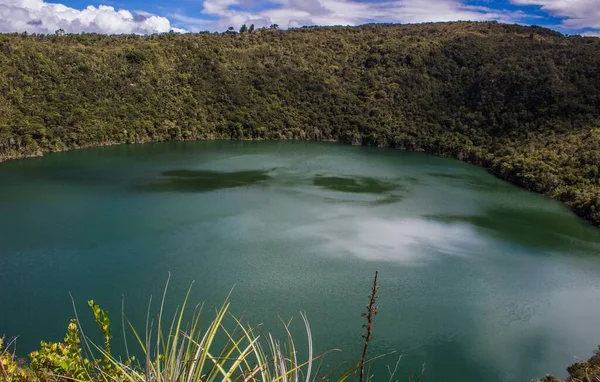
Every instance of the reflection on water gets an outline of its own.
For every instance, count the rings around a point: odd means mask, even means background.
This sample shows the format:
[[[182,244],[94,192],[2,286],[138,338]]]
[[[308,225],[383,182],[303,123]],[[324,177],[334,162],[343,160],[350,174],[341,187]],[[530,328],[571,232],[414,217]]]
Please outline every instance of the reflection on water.
[[[403,184],[380,178],[356,176],[352,177],[348,176],[329,176],[317,175],[313,177],[312,185],[325,190],[349,194],[360,194],[376,196],[376,199],[370,198],[367,200],[363,198],[353,198],[348,196],[344,197],[340,196],[334,197],[330,195],[325,197],[331,200],[339,202],[348,202],[357,203],[366,206],[371,206],[388,205],[400,202],[405,198],[406,192],[406,188]],[[409,179],[407,182],[415,183],[414,179]]]
[[[430,172],[425,175],[431,176],[437,178],[456,179],[464,179],[466,175],[462,174],[450,173],[434,172]]]
[[[341,213],[336,216],[328,216],[315,223],[303,226],[293,231],[293,235],[298,235],[308,238],[317,243],[316,251],[320,253],[342,255],[347,254],[364,260],[380,262],[397,262],[405,264],[411,264],[423,263],[436,258],[431,254],[458,255],[469,255],[483,249],[483,243],[469,225],[456,223],[452,225],[418,219],[388,219],[372,217],[368,218],[358,215]]]
[[[135,185],[135,189],[152,192],[204,192],[217,190],[255,185],[270,179],[268,171],[250,171],[222,172],[206,170],[171,170],[162,172],[161,177],[150,181],[145,181]]]
[[[586,223],[576,224],[563,224],[562,213],[551,211],[492,207],[484,210],[478,214],[468,215],[461,215],[439,214],[424,216],[429,220],[450,224],[462,223],[470,225],[482,233],[511,244],[517,244],[525,248],[536,248],[544,250],[576,252],[577,251],[600,251],[600,237],[595,240],[589,235]]]
[[[222,171],[179,169],[160,172],[160,176],[139,181],[133,185],[135,190],[150,192],[206,192],[232,188],[245,187],[261,184],[274,184],[292,189],[305,183],[305,179],[302,174],[287,173],[283,171],[275,172],[276,169],[266,170],[240,171],[228,172]],[[344,193],[355,194],[378,195],[377,199],[370,200],[346,198],[338,196],[322,195],[323,198],[332,202],[348,202],[357,203],[367,206],[372,206],[393,204],[401,201],[404,197],[400,192],[405,190],[405,186],[388,180],[371,177],[343,177],[318,175],[313,177],[311,184],[322,189]],[[418,182],[418,178],[410,177],[405,181],[414,184]]]
[[[430,172],[425,174],[431,178],[436,178],[439,180],[446,180],[450,182],[454,182],[457,184],[471,188],[489,192],[497,192],[502,190],[502,187],[498,187],[498,183],[497,179],[488,176],[482,177],[480,173],[476,175],[472,174],[448,172]]]
[[[351,178],[345,177],[323,176],[315,176],[313,182],[314,185],[336,191],[352,193],[361,193],[384,194],[401,188],[401,186],[384,180],[371,177],[355,177]]]

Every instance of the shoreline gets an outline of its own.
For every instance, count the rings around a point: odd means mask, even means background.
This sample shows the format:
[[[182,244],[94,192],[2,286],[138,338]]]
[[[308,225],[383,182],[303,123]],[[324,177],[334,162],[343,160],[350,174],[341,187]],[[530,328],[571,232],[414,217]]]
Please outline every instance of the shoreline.
[[[419,152],[443,158],[450,158],[482,168],[492,175],[501,180],[515,185],[530,192],[533,192],[564,204],[572,213],[585,222],[595,227],[600,228],[600,220],[595,219],[587,214],[587,211],[575,208],[568,201],[537,191],[532,188],[527,186],[523,180],[519,178],[511,179],[495,169],[493,165],[493,160],[488,160],[467,154],[463,153],[459,153],[459,155],[447,155],[430,152],[426,150],[411,150],[403,148],[390,146],[378,146],[366,144],[358,144],[332,139],[315,140],[303,139],[276,139],[254,138],[239,138],[233,139],[228,137],[212,136],[214,137],[180,139],[170,140],[145,140],[130,142],[124,142],[110,141],[53,151],[39,151],[35,153],[6,157],[0,157],[0,164],[7,162],[45,157],[49,154],[67,152],[85,149],[113,146],[126,145],[139,145],[153,143],[182,142],[195,141],[215,141],[219,140],[228,141],[286,141],[335,143],[356,146],[375,147],[385,149],[391,149],[412,152]]]

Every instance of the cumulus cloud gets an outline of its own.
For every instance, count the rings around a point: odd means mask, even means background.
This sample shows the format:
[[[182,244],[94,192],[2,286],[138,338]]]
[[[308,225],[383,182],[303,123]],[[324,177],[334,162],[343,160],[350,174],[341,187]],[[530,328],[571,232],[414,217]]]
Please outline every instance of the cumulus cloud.
[[[237,28],[243,24],[265,27],[277,23],[283,28],[297,27],[305,25],[356,25],[375,22],[391,22],[410,23],[463,20],[481,21],[520,22],[536,17],[519,10],[496,9],[486,0],[477,2],[462,0],[383,0],[379,1],[343,0],[203,0],[193,14],[186,10],[174,8],[171,14],[166,14],[169,18],[140,11],[119,10],[107,5],[91,6],[81,10],[42,0],[0,0],[0,32],[23,32],[52,33],[61,28],[68,33],[88,32],[109,33],[159,33],[174,30],[180,32],[185,30],[173,28],[171,20],[191,31],[223,31],[232,26]],[[589,35],[600,34],[600,8],[597,0],[510,0],[516,6],[538,6],[545,12],[563,20],[561,27],[567,30],[583,32]]]
[[[558,17],[563,19],[561,26],[567,29],[573,30],[592,29],[588,32],[591,36],[600,34],[600,4],[598,0],[511,0],[514,5],[529,5],[540,6],[543,11],[553,16]]]
[[[42,0],[0,0],[0,32],[18,32],[53,33],[61,28],[68,33],[93,32],[111,34],[127,34],[132,33],[143,34],[169,32],[172,28],[170,22],[167,18],[140,12],[134,14],[127,10],[117,10],[111,6],[100,5],[99,7],[89,6],[81,11],[61,4],[46,2]]]

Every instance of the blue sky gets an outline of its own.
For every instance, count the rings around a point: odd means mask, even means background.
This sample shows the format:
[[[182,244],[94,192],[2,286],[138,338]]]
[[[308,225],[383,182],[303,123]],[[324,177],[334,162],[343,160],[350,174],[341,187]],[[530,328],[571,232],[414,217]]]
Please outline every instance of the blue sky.
[[[0,32],[31,32],[52,33],[59,28],[75,33],[84,31],[106,33],[148,33],[165,32],[173,29],[180,32],[213,31],[223,31],[232,26],[237,29],[243,24],[255,24],[260,27],[276,23],[285,28],[307,25],[355,25],[371,22],[389,22],[408,23],[433,21],[474,20],[481,21],[496,20],[501,22],[542,25],[570,34],[600,35],[600,0],[262,0],[159,0],[153,1],[131,0],[58,0],[51,2],[43,0],[0,0]]]

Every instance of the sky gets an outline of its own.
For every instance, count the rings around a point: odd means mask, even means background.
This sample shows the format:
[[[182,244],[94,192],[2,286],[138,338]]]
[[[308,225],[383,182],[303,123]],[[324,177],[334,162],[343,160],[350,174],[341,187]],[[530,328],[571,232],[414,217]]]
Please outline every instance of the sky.
[[[51,2],[43,0],[0,0],[0,32],[53,33],[60,28],[69,33],[91,32],[111,34],[134,33],[141,34],[175,32],[223,31],[231,26],[237,30],[243,24],[255,24],[256,28],[277,24],[283,29],[310,25],[358,25],[366,23],[412,23],[461,20],[484,21],[494,20],[502,22],[545,26],[567,34],[578,34],[600,36],[600,0],[261,0],[77,0],[63,0],[59,2]]]

